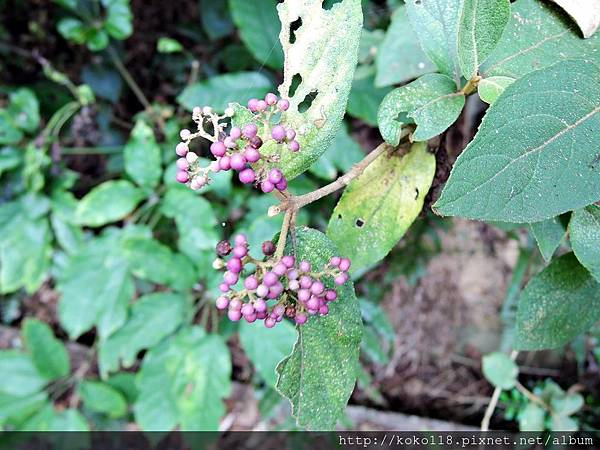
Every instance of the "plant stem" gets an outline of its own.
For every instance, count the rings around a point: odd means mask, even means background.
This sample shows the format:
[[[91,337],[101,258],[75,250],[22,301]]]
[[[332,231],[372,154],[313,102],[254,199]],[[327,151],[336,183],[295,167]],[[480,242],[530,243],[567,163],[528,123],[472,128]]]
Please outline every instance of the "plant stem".
[[[527,398],[531,401],[537,404],[547,411],[551,414],[554,413],[551,407],[547,404],[539,397],[530,391],[524,386],[519,382],[517,381],[515,386],[519,392],[520,392]]]
[[[140,103],[148,110],[152,110],[152,106],[138,85],[132,77],[129,72],[123,64],[118,55],[116,51],[110,46],[107,48],[110,57],[113,63],[123,78],[134,93]]]
[[[275,256],[276,262],[282,258],[286,243],[287,237],[293,217],[295,213],[295,209],[288,209],[285,214],[279,238],[276,249]]]
[[[460,93],[464,94],[465,96],[469,95],[475,91],[482,77],[478,75],[474,75],[461,90]]]
[[[494,411],[497,405],[502,388],[496,387],[493,392],[492,396],[488,405],[481,423],[481,431],[489,431],[489,424]],[[515,361],[518,355],[518,351],[513,350],[510,355],[511,360]]]

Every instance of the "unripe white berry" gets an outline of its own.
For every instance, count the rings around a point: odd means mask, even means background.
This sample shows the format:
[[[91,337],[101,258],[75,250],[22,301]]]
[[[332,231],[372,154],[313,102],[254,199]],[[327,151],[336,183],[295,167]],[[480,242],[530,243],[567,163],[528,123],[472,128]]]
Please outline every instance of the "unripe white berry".
[[[202,111],[202,108],[198,106],[197,106],[193,108],[192,112],[193,116],[197,116],[201,115]]]
[[[212,108],[210,106],[207,106],[203,107],[202,111],[204,115],[210,115],[212,112]]]
[[[180,132],[180,137],[182,140],[186,140],[190,137],[191,133],[190,130],[186,129],[182,129]]]
[[[212,266],[215,270],[219,270],[226,266],[223,260],[219,258],[218,258],[213,261]]]
[[[234,109],[230,107],[227,107],[224,112],[225,116],[229,117],[233,117],[235,113]]]
[[[188,152],[186,155],[186,160],[191,164],[195,162],[198,158],[198,156],[196,153],[192,152]]]

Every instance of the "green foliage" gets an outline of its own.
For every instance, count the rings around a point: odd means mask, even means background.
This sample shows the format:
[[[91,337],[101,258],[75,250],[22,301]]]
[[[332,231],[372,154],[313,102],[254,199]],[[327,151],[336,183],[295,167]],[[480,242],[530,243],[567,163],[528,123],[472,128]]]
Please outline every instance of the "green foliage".
[[[46,324],[35,319],[27,319],[22,326],[25,343],[31,355],[32,360],[39,373],[44,377],[48,379],[55,379],[67,376],[70,371],[70,367],[69,356],[63,343],[55,337],[50,327]]]
[[[278,365],[277,369],[278,375],[277,388],[292,404],[292,413],[297,420],[298,425],[314,430],[332,429],[341,417],[356,380],[356,365],[358,358],[362,332],[362,325],[358,303],[355,296],[352,281],[348,282],[338,289],[338,299],[330,304],[329,315],[310,321],[298,328],[298,337],[291,354]],[[297,228],[296,233],[296,257],[301,260],[306,260],[316,267],[322,267],[337,252],[335,246],[324,234],[310,228]],[[333,287],[332,281],[326,281],[326,287]]]
[[[180,42],[175,39],[167,37],[161,37],[157,42],[157,51],[160,53],[166,53],[166,54],[182,52],[184,49]]]
[[[566,230],[559,217],[554,217],[544,221],[530,224],[530,229],[536,240],[541,253],[543,257],[546,261],[549,261],[560,244],[565,234]]]
[[[77,206],[74,219],[77,224],[93,227],[98,227],[124,218],[131,213],[142,198],[143,193],[131,183],[125,180],[111,180],[98,185],[82,198]]]
[[[390,90],[389,88],[378,88],[374,85],[376,79],[372,76],[361,78],[355,78],[349,95],[347,107],[347,113],[352,116],[362,119],[366,123],[373,126],[377,125],[377,114],[380,103]]]
[[[600,281],[600,207],[596,205],[589,205],[591,206],[574,211],[569,227],[571,242],[574,252],[581,264],[588,269],[592,276],[594,276],[599,283]]]
[[[152,129],[144,122],[140,120],[136,124],[132,131],[128,142],[124,149],[124,164],[125,172],[137,183],[143,187],[154,188],[157,184],[162,174],[161,159],[161,151],[155,139]]]
[[[514,82],[514,79],[510,77],[500,76],[495,76],[487,78],[480,81],[478,85],[478,92],[480,99],[489,104],[493,104],[504,91],[506,87]]]
[[[25,88],[21,88],[12,92],[9,96],[9,102],[7,108],[0,108],[0,145],[17,143],[22,139],[25,133],[31,133],[36,130],[40,122],[39,103],[33,92],[29,89]]]
[[[421,211],[426,193],[429,189],[435,172],[435,156],[427,151],[426,144],[418,143],[413,145],[409,152],[403,156],[383,154],[358,177],[349,184],[331,216],[327,231],[328,237],[336,244],[341,254],[351,259],[353,272],[369,266],[383,258],[401,238]]]
[[[518,367],[514,361],[504,353],[496,352],[484,356],[482,360],[482,367],[484,375],[490,383],[497,387],[504,389],[509,389],[515,386],[519,371]]]
[[[341,126],[339,130],[327,151],[310,167],[309,171],[316,176],[328,180],[333,180],[339,171],[345,173],[351,169],[352,165],[360,161],[364,156],[360,146],[349,134],[345,126]]]
[[[127,411],[127,404],[125,399],[122,394],[108,384],[98,381],[92,381],[86,380],[79,385],[79,393],[85,407],[92,411],[105,414],[111,418],[115,418],[122,417]]]

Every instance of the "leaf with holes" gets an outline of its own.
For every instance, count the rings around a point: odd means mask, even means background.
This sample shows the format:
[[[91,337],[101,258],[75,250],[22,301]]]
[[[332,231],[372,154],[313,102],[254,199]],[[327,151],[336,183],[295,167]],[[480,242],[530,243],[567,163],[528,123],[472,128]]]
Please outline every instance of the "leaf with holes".
[[[478,87],[478,93],[481,100],[489,104],[493,104],[502,93],[503,93],[507,86],[511,84],[515,81],[514,78],[501,76],[496,76],[483,79],[479,82]]]
[[[456,91],[456,87],[453,81],[445,75],[439,74],[426,74],[416,80],[389,93],[381,103],[378,113],[378,125],[383,138],[392,145],[398,145],[402,126],[409,123],[416,123],[417,127],[412,137],[415,141],[424,141],[441,133],[454,123],[460,114],[465,102],[464,95]]]
[[[572,247],[575,254],[583,266],[587,268],[594,277],[600,282],[600,206],[595,205],[591,205],[585,208],[577,210],[573,214],[569,226]]]
[[[511,5],[511,18],[498,45],[482,65],[480,70],[484,78],[501,75],[518,79],[532,71],[542,69],[564,60],[575,59],[588,59],[600,65],[600,52],[597,48],[600,44],[600,36],[596,35],[588,39],[582,39],[572,20],[556,8],[545,2],[537,0],[519,0]]]
[[[538,350],[561,347],[594,325],[600,318],[600,285],[578,261],[573,253],[569,253],[553,260],[551,264],[533,278],[524,289],[519,300],[517,316],[517,333],[514,347],[519,350]]]
[[[357,367],[362,331],[362,324],[360,310],[352,282],[348,281],[343,285],[337,287],[338,299],[330,304],[330,311],[327,316],[311,318],[307,323],[298,327],[298,337],[291,354],[277,366],[278,375],[277,388],[292,404],[292,412],[299,425],[310,430],[332,430],[337,422],[342,416],[355,384],[357,376]],[[316,230],[303,227],[296,229],[296,257],[300,260],[307,260],[315,267],[323,267],[334,254],[339,254],[334,244],[323,234]],[[333,287],[333,280],[324,280],[328,289]],[[290,242],[287,251],[291,251],[292,244]]]
[[[363,20],[360,0],[342,0],[328,9],[323,9],[321,0],[287,0],[277,6],[282,26],[280,37],[285,56],[284,79],[279,88],[281,96],[290,100],[290,108],[283,116],[283,120],[297,131],[301,150],[296,153],[284,151],[281,156],[280,166],[288,179],[292,179],[309,168],[328,147],[334,138],[343,118],[358,56],[358,50]],[[301,113],[301,104],[310,96],[314,96],[307,110]],[[291,26],[300,19],[303,24],[291,34]],[[295,90],[291,90],[294,77],[299,77],[301,81]]]
[[[349,184],[332,214],[328,226],[327,235],[338,246],[341,255],[348,257],[352,260],[352,270],[354,271],[370,266],[383,258],[401,238],[421,211],[424,199],[431,185],[435,171],[435,156],[428,151],[425,143],[415,143],[407,154],[403,156],[384,154],[370,164],[364,172]]]
[[[503,94],[488,110],[474,139],[456,161],[448,181],[435,207],[440,214],[461,216],[474,219],[511,222],[538,222],[587,205],[600,199],[600,163],[597,136],[600,131],[600,68],[587,61],[564,61],[548,68],[533,72],[510,85]]]
[[[510,0],[463,0],[458,30],[458,54],[459,64],[463,75],[467,80],[477,74],[480,65],[494,49],[501,37],[510,15]]]

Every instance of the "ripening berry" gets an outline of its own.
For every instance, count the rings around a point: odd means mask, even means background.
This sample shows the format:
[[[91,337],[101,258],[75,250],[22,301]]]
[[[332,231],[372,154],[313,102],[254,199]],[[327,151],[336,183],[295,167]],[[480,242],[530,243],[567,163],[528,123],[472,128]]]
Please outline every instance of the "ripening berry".
[[[240,139],[242,134],[242,130],[238,127],[232,127],[230,131],[229,136],[230,137],[234,140]]]
[[[192,110],[192,115],[195,116],[200,116],[202,113],[202,108],[199,106],[194,106]]]
[[[256,295],[259,297],[263,298],[267,296],[269,292],[269,291],[268,287],[263,284],[260,284],[256,289]]]
[[[256,107],[257,111],[262,112],[266,110],[268,105],[267,104],[264,100],[259,100],[257,103]]]
[[[338,256],[335,256],[331,257],[329,264],[333,267],[338,267],[341,261],[341,258]]]
[[[229,310],[227,314],[229,319],[234,322],[236,322],[240,320],[242,316],[241,312],[236,310]]]
[[[250,291],[255,290],[258,286],[258,281],[256,277],[252,275],[249,275],[244,281],[244,287]]]
[[[220,171],[221,169],[219,163],[219,161],[215,160],[216,161],[212,161],[209,166],[210,171],[212,171],[216,173]]]
[[[253,98],[249,100],[247,104],[248,109],[252,112],[257,112],[258,100],[259,99]]]
[[[284,312],[285,312],[285,308],[283,305],[279,304],[273,308],[272,312],[275,316],[279,317],[283,316]]]
[[[186,171],[181,170],[177,172],[176,176],[176,180],[181,183],[186,183],[189,179],[189,175]]]
[[[246,160],[242,154],[238,153],[237,153],[232,156],[231,155],[230,164],[231,168],[237,171],[239,171],[245,168],[246,164]]]
[[[193,164],[198,159],[198,155],[196,153],[192,152],[188,152],[185,157],[187,161],[189,164]]]
[[[296,280],[290,280],[288,283],[288,288],[293,291],[297,291],[300,287],[299,282]]]
[[[252,148],[257,149],[258,149],[263,145],[263,141],[262,140],[259,136],[254,136],[254,137],[249,139],[249,144]]]
[[[266,328],[272,328],[275,326],[276,322],[275,318],[267,317],[264,322]]]
[[[286,131],[285,139],[288,141],[291,141],[295,139],[296,133],[294,129],[290,128],[289,127]]]
[[[193,178],[190,183],[190,188],[193,190],[198,190],[207,184],[208,180],[206,176],[200,175]]]
[[[305,302],[309,300],[311,296],[310,291],[307,289],[300,289],[297,294],[298,300],[302,302]]]
[[[311,264],[307,261],[301,261],[299,267],[300,271],[305,272],[310,272],[311,268]]]
[[[239,179],[242,183],[246,184],[250,184],[254,182],[255,180],[255,171],[249,168],[246,168],[239,173]]]
[[[234,298],[230,300],[229,309],[231,310],[235,310],[239,311],[241,309],[242,305],[242,304],[241,300],[237,298]]]
[[[283,178],[283,174],[280,169],[275,168],[270,170],[268,176],[268,180],[275,185],[276,184],[280,182]]]
[[[319,281],[314,281],[310,289],[313,294],[315,295],[319,295],[323,293],[324,289],[324,285],[323,283]]]
[[[242,315],[245,316],[251,315],[255,313],[255,311],[253,305],[249,303],[247,303],[242,306],[241,311]]]
[[[294,318],[296,313],[296,309],[292,306],[291,305],[287,307],[285,311],[285,314],[287,317]]]
[[[257,135],[258,129],[256,125],[252,123],[245,125],[242,130],[242,135],[247,138],[250,139],[254,138]]]
[[[288,145],[289,150],[293,152],[296,152],[300,150],[300,144],[295,140],[291,140]]]
[[[278,282],[278,277],[275,273],[271,272],[266,272],[263,277],[263,284],[268,287],[270,287],[274,285]]]
[[[288,186],[287,181],[285,177],[283,177],[279,182],[275,184],[276,189],[280,191],[282,191],[286,190]]]
[[[302,275],[299,280],[301,288],[306,289],[310,289],[313,283],[313,279],[310,277],[306,275]]]
[[[226,283],[220,283],[219,286],[219,290],[224,293],[226,293],[230,290],[230,286]]]
[[[285,274],[287,271],[287,267],[281,262],[279,262],[273,267],[272,272],[279,276],[279,277],[285,275]]]
[[[319,301],[318,301],[317,297],[313,296],[306,301],[306,307],[310,310],[314,310],[318,309],[319,305]]]
[[[347,280],[348,278],[347,274],[343,273],[337,276],[336,276],[334,280],[335,284],[340,285],[344,284]]]
[[[262,244],[262,251],[264,255],[269,256],[273,255],[274,254],[276,249],[275,244],[271,241],[264,241]]]
[[[208,115],[212,114],[213,111],[211,107],[209,106],[204,106],[202,109],[202,111],[204,115]]]
[[[188,145],[186,143],[182,142],[178,143],[175,150],[177,155],[183,157],[188,153],[189,149]]]
[[[267,310],[267,306],[266,302],[262,299],[257,299],[254,303],[254,307],[255,311],[261,313],[261,312],[265,312]]]
[[[233,249],[233,253],[235,257],[240,258],[240,259],[247,255],[248,251],[247,247],[244,245],[236,245]]]
[[[306,323],[308,318],[307,317],[305,314],[301,313],[297,314],[296,313],[295,320],[296,324],[301,325],[305,324]]]
[[[268,180],[266,180],[262,182],[260,186],[262,191],[265,193],[268,193],[273,191],[275,187],[273,183]]]
[[[319,311],[318,311],[321,316],[324,316],[328,314],[329,310],[329,309],[328,305],[324,304],[320,306]]]
[[[235,245],[243,246],[247,244],[247,239],[245,235],[243,234],[239,234],[234,237],[234,241]]]
[[[295,263],[295,257],[291,255],[287,255],[282,257],[281,262],[288,268],[293,268]]]
[[[191,134],[190,130],[186,129],[182,129],[180,132],[180,137],[182,140],[186,140],[190,138]]]
[[[290,104],[288,100],[284,99],[280,99],[277,103],[277,106],[280,111],[285,111],[289,108]]]
[[[230,286],[236,284],[238,280],[238,274],[234,273],[230,271],[226,271],[223,276],[224,282]]]
[[[295,269],[291,269],[289,270],[288,271],[287,276],[289,280],[294,280],[298,279],[299,275],[297,270]]]
[[[189,167],[189,164],[186,158],[179,158],[176,162],[177,168],[180,170],[186,171]]]
[[[334,290],[330,289],[325,292],[325,299],[328,301],[334,301],[337,297],[337,292]]]
[[[216,157],[220,157],[224,156],[226,152],[226,148],[225,144],[221,141],[218,141],[211,144],[210,149],[211,153]]]
[[[233,117],[235,114],[235,110],[233,108],[229,107],[227,107],[224,112],[224,115],[227,117]]]
[[[229,298],[225,296],[219,296],[216,300],[216,307],[221,310],[226,309],[229,305]]]
[[[226,171],[230,169],[231,167],[230,162],[231,158],[229,156],[225,155],[219,159],[219,165],[220,169]]]
[[[244,149],[243,155],[249,163],[253,163],[259,161],[261,156],[258,150],[255,149],[249,146]]]
[[[235,140],[229,136],[227,136],[223,141],[224,146],[230,149],[234,149],[237,148],[237,144]]]
[[[222,240],[217,243],[216,247],[216,251],[217,255],[222,257],[230,254],[232,249],[230,243],[226,240]]]
[[[240,273],[243,267],[242,263],[240,259],[234,257],[229,260],[226,264],[227,269],[232,272],[235,273]]]
[[[283,142],[285,139],[286,135],[286,131],[284,127],[280,125],[275,125],[277,126],[274,126],[271,132],[271,135],[273,139],[277,142]]]
[[[278,99],[278,98],[275,94],[271,93],[267,93],[265,97],[265,102],[269,105],[274,105],[277,103]]]
[[[351,265],[351,261],[347,258],[342,258],[339,265],[340,270],[345,271],[343,272],[348,271]]]

